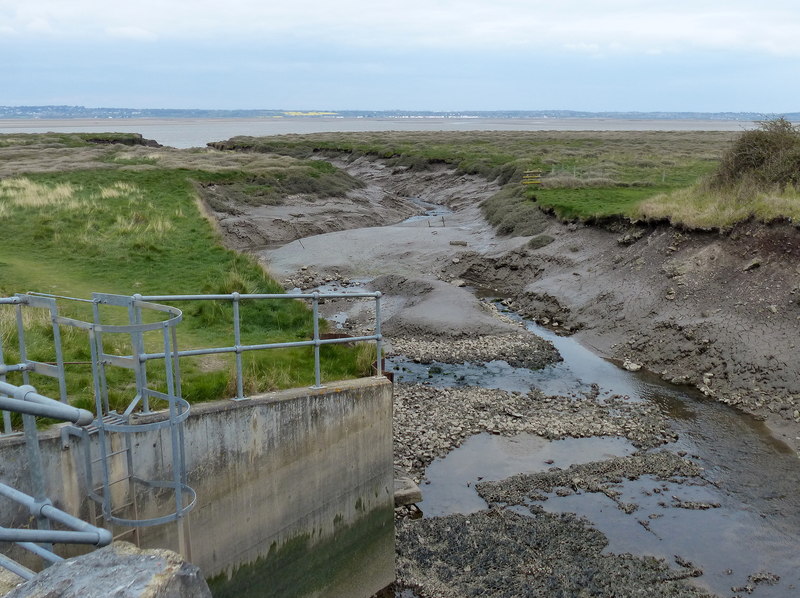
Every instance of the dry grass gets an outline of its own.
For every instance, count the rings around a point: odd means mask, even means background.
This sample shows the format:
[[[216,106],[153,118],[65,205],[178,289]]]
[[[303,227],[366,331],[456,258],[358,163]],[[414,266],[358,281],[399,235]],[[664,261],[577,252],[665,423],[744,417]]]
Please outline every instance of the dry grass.
[[[739,222],[751,219],[768,222],[780,219],[787,219],[800,222],[800,191],[791,185],[782,190],[764,191],[753,189],[748,185],[723,189],[716,189],[703,182],[695,186],[665,194],[660,194],[642,202],[638,207],[639,217],[646,220],[668,220],[671,224],[688,228],[724,230]]]
[[[51,186],[36,183],[26,178],[14,178],[0,181],[0,198],[4,199],[9,206],[17,206],[27,208],[47,208],[56,206],[69,209],[81,209],[86,204],[85,200],[76,197],[78,190],[74,185],[63,183]]]

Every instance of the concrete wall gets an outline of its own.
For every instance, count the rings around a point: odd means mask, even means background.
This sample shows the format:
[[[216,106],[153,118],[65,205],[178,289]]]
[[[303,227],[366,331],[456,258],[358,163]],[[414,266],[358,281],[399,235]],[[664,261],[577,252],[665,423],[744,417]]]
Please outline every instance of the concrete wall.
[[[194,405],[185,426],[188,483],[197,491],[198,501],[189,518],[187,533],[190,560],[204,571],[216,596],[370,596],[394,580],[394,552],[391,385],[386,379],[368,379],[340,382],[321,390],[299,389],[272,393],[241,402],[225,401]],[[42,447],[51,497],[56,505],[87,520],[89,516],[81,440],[71,439],[64,450],[57,429],[42,433]],[[166,431],[133,434],[136,474],[149,480],[169,477],[170,441]],[[1,438],[0,443],[0,480],[29,492],[23,442],[19,438]],[[141,546],[180,549],[176,523],[142,529]],[[167,513],[174,499],[168,494],[139,497],[139,516],[157,516]],[[0,526],[27,524],[26,515],[0,500]],[[119,502],[128,500],[124,483],[117,492]]]

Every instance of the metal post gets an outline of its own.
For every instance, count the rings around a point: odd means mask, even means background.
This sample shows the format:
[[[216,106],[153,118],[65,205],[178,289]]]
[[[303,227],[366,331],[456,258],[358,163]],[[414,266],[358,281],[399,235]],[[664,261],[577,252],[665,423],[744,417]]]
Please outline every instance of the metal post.
[[[16,305],[16,307],[18,342],[19,348],[20,363],[25,364],[27,363],[27,351],[25,343],[25,336],[22,309],[22,303]],[[30,377],[26,368],[22,372],[23,385],[30,385]]]
[[[57,320],[58,316],[57,302],[53,299],[50,306],[50,312],[53,330],[53,340],[55,352],[56,362],[58,369],[59,397],[61,402],[66,404],[68,403],[64,364],[62,344],[61,340],[60,327]]]
[[[234,345],[236,349],[235,355],[237,384],[237,394],[236,399],[240,400],[244,399],[243,392],[243,380],[242,357],[240,349],[241,342],[240,321],[240,314],[239,293],[235,291],[232,295],[233,306],[234,332]]]
[[[108,387],[105,374],[104,349],[102,338],[102,333],[92,328],[94,335],[93,347],[96,342],[97,353],[93,358],[94,366],[95,380],[99,379],[99,391],[101,394],[105,408],[105,411],[98,411],[98,418],[102,418],[102,414],[106,414],[110,412],[109,398],[108,393]],[[93,317],[95,326],[101,326],[99,307],[99,301],[95,299],[92,304],[93,312]]]
[[[165,364],[170,425],[172,460],[172,467],[173,487],[175,494],[175,507],[179,546],[181,552],[186,552],[184,529],[182,524],[183,492],[182,447],[180,443],[179,430],[175,428],[182,425],[176,420],[179,415],[173,375],[173,351],[170,347],[170,337],[169,324],[165,322],[163,326],[163,342],[165,358]]]
[[[146,384],[144,380],[143,370],[145,366],[138,357],[145,352],[144,349],[143,335],[141,331],[131,332],[131,342],[134,360],[134,372],[136,384],[136,391],[139,398],[142,402],[143,410],[146,414],[149,410],[149,403],[147,395],[145,391]],[[129,321],[132,326],[139,324],[138,310],[135,304],[137,297],[133,296],[128,306],[128,311]]]
[[[4,410],[2,411],[3,423],[3,434],[10,434],[12,431],[12,425],[11,416],[9,411]],[[5,365],[3,350],[2,337],[0,334],[0,365]],[[0,373],[0,383],[7,381],[4,373]],[[0,392],[0,397],[4,395]]]
[[[101,468],[103,480],[102,510],[105,521],[108,522],[111,516],[110,477],[109,467],[107,455],[109,451],[108,450],[105,426],[103,418],[106,413],[103,409],[103,401],[100,386],[98,356],[96,341],[95,324],[89,328],[89,339],[91,355],[97,419],[99,453],[98,457],[101,464]]]
[[[28,414],[23,414],[23,426],[26,439],[26,447],[32,491],[36,503],[44,504],[48,501],[44,479],[43,464],[39,444],[38,433],[36,427],[36,417]],[[37,524],[38,530],[51,530],[49,520],[40,513],[36,516]],[[43,542],[42,547],[52,552],[53,548],[52,544]]]
[[[376,344],[376,356],[377,372],[376,377],[383,377],[382,362],[382,343],[381,322],[380,299],[382,293],[378,292],[375,297],[375,314],[376,322],[375,326]]]
[[[315,385],[311,388],[322,388],[321,381],[320,347],[319,330],[319,293],[314,291],[312,301],[313,312],[314,350]]]

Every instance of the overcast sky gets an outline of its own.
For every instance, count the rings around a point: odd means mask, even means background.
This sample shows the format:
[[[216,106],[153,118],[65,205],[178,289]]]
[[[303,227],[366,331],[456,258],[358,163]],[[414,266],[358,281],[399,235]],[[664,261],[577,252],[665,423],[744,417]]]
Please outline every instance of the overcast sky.
[[[768,114],[800,111],[800,4],[795,0],[405,0],[290,0],[0,0],[0,105],[68,104],[92,107],[459,110],[558,109],[601,111],[750,111]]]

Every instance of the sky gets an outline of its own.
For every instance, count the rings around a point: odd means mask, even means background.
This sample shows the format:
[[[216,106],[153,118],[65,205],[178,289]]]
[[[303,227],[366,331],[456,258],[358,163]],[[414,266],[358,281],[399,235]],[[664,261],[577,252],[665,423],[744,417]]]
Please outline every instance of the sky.
[[[390,2],[383,0],[0,0],[0,105],[80,105],[90,107],[323,110],[546,110],[752,112],[775,114],[800,111],[800,4],[795,0],[413,0]]]

